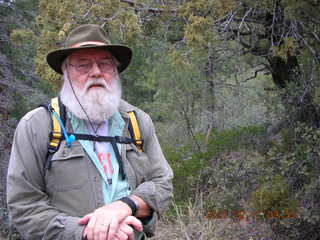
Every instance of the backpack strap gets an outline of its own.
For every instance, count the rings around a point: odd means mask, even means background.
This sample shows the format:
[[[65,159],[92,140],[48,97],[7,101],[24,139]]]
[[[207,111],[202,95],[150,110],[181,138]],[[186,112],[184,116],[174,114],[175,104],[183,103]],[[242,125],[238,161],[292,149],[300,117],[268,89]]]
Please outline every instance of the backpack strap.
[[[43,107],[50,113],[51,121],[51,128],[52,130],[49,135],[49,140],[47,156],[46,160],[44,165],[47,170],[51,167],[51,160],[53,155],[59,148],[61,142],[63,138],[62,133],[61,125],[56,117],[53,117],[54,113],[59,116],[59,118],[62,122],[62,124],[65,124],[65,118],[66,120],[65,111],[65,107],[61,102],[59,97],[54,97],[56,98],[52,98],[50,102],[46,104],[40,104],[39,107]]]
[[[54,112],[59,116],[62,121],[63,124],[65,124],[65,108],[58,97],[56,97],[51,99],[51,103],[48,107],[49,112],[51,113],[51,117],[52,131],[50,134],[50,140],[49,144],[48,149],[50,153],[51,154],[55,153],[58,150],[63,137],[62,134],[62,129],[60,124],[57,118],[53,116]]]
[[[139,152],[143,152],[143,139],[142,141],[140,130],[135,111],[131,111],[129,112],[128,113],[130,118],[129,125],[129,130],[131,137],[131,138],[135,140],[135,144]]]

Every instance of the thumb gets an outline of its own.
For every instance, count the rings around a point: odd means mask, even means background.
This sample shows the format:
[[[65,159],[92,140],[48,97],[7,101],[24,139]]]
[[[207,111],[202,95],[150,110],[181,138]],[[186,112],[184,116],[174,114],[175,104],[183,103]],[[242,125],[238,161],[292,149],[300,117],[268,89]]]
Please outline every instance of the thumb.
[[[129,216],[125,218],[124,223],[125,223],[132,226],[135,230],[141,232],[143,231],[143,227],[141,221],[135,217],[133,216]]]
[[[78,224],[82,225],[86,225],[89,221],[93,215],[93,213],[89,213],[91,214],[88,214],[81,218],[78,222]]]

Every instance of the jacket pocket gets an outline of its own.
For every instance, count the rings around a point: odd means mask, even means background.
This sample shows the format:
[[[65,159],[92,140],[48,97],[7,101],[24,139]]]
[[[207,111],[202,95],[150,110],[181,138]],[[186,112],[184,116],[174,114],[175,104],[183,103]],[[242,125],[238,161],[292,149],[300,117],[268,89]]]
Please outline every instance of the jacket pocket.
[[[132,175],[136,176],[136,184],[138,185],[148,180],[149,166],[149,158],[145,152],[139,152],[137,148],[133,145],[128,145],[127,143],[126,148],[126,156],[128,163],[130,167],[126,169],[131,170],[132,170]]]
[[[51,168],[45,173],[52,188],[59,192],[75,190],[81,188],[85,183],[88,179],[88,174],[86,170],[85,156],[85,152],[80,144],[73,144],[71,148],[66,147],[63,141],[58,151],[54,154],[51,160]]]

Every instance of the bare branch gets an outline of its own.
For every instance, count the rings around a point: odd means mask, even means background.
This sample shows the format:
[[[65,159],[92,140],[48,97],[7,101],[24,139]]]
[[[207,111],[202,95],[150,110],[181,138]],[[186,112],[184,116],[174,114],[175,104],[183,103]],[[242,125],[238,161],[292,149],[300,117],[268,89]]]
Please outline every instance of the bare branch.
[[[239,26],[239,31],[240,33],[240,29],[241,29],[244,22],[249,14],[251,13],[252,9],[251,7],[245,14],[243,17]]]
[[[145,11],[150,12],[154,14],[159,14],[164,12],[165,11],[161,8],[154,8],[144,5],[146,4],[139,3],[139,6],[140,8],[135,7],[138,5],[138,4],[137,4],[132,0],[120,0],[121,2],[126,3],[133,7],[138,11]],[[170,10],[171,13],[177,13],[177,10],[175,9]]]
[[[226,23],[223,24],[223,23],[220,25],[225,25],[225,26],[222,32],[225,32],[228,26],[229,26],[233,19],[236,13],[236,11],[234,12],[232,12],[229,16],[226,22]]]
[[[246,82],[252,79],[255,79],[256,78],[258,73],[264,71],[268,70],[264,67],[260,69],[258,69],[256,70],[253,76],[250,77],[242,81],[242,82]]]
[[[318,42],[320,42],[320,38],[313,30],[311,33]]]
[[[260,24],[265,24],[265,20],[263,19],[259,20],[258,18],[251,18],[247,17],[245,21],[246,22]],[[234,18],[235,22],[242,22],[243,18]]]
[[[264,51],[263,49],[259,49],[258,47],[255,47],[246,42],[240,35],[239,42],[240,44],[246,48],[247,48],[250,53],[256,56],[265,56],[269,55],[269,49]]]
[[[276,7],[275,0],[274,0],[273,5],[274,5],[273,12],[272,21],[271,30],[272,28],[271,37],[271,45],[274,46],[274,38],[273,40],[274,34],[274,28],[276,13]]]
[[[317,61],[320,61],[320,55],[309,43],[306,39],[297,32],[294,34],[296,35],[298,39],[300,39],[309,50],[314,57]]]

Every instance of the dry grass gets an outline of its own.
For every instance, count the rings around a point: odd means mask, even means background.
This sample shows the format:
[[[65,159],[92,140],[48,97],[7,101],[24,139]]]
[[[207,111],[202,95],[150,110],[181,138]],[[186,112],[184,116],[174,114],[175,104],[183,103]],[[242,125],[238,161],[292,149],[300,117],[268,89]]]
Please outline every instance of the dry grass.
[[[174,204],[174,218],[165,217],[159,221],[156,235],[153,240],[221,240],[229,239],[227,240],[251,240],[270,239],[272,235],[267,223],[260,221],[255,221],[258,219],[253,219],[249,221],[245,220],[237,220],[229,218],[219,219],[209,219],[205,218],[206,214],[203,210],[201,198],[200,200],[193,203],[190,202],[186,210],[183,211],[181,208]]]

